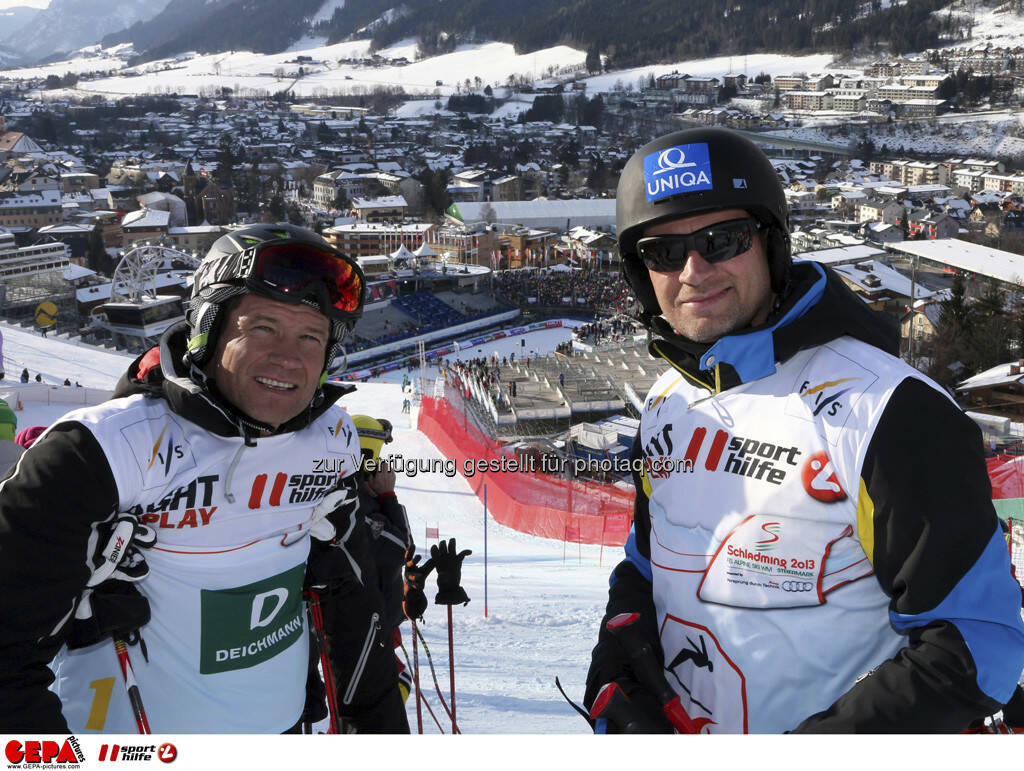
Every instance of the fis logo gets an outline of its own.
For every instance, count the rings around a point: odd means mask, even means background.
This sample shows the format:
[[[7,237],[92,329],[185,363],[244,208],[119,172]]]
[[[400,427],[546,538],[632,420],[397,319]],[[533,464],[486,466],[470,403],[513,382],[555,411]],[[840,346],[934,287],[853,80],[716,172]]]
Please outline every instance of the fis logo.
[[[804,381],[801,385],[799,391],[801,398],[807,401],[815,417],[823,413],[827,416],[833,417],[846,406],[845,400],[841,398],[850,391],[852,387],[847,387],[837,391],[828,392],[828,390],[846,383],[858,380],[858,378],[845,378],[837,380],[828,381],[812,386],[810,381]]]
[[[711,472],[720,471],[759,480],[776,485],[781,485],[787,474],[786,466],[797,466],[796,458],[802,453],[797,447],[780,445],[732,435],[721,429],[715,431],[705,455],[704,448],[710,430],[698,426],[691,436],[684,455],[684,460],[697,468],[703,455],[703,468]]]
[[[168,434],[168,430],[169,424],[165,424],[159,435],[154,443],[150,461],[147,467],[147,471],[152,468],[159,461],[164,470],[165,478],[168,474],[173,459],[180,459],[184,457],[184,450],[181,444],[175,445],[173,431],[167,436],[167,444],[163,445],[164,436]]]
[[[704,142],[670,147],[645,156],[644,161],[644,182],[647,201],[652,202],[677,194],[709,189],[713,188],[708,145]]]
[[[802,481],[806,491],[813,498],[824,503],[831,503],[843,500],[848,496],[839,483],[833,464],[826,452],[821,451],[810,456],[807,460],[802,471]]]
[[[352,438],[352,433],[350,428],[345,425],[345,416],[342,416],[337,423],[335,427],[332,428],[328,427],[328,430],[331,435],[336,437],[340,433],[344,435],[346,442],[350,442]]]

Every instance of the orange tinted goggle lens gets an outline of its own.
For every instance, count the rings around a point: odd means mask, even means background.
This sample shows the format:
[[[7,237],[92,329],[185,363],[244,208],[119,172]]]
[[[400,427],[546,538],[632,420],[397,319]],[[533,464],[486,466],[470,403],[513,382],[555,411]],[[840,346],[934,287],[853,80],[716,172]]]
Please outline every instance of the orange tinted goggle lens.
[[[257,252],[252,276],[269,288],[284,295],[303,296],[323,285],[332,308],[341,312],[354,312],[359,309],[363,291],[362,280],[353,265],[335,253],[307,246],[285,245],[271,245]]]

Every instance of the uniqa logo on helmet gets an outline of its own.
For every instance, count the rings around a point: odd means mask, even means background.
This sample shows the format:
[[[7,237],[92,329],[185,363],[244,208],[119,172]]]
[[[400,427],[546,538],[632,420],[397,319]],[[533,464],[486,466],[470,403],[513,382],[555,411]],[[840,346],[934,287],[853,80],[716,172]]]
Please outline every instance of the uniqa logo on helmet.
[[[678,145],[659,150],[644,157],[644,182],[647,201],[652,202],[677,194],[702,190],[713,189],[709,151],[707,143]]]

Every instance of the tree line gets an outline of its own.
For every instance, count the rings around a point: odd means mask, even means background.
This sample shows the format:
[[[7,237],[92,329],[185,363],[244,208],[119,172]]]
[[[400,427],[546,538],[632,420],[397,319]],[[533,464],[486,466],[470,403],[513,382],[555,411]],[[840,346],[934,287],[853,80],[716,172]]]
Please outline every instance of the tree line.
[[[439,7],[435,0],[407,0],[389,23],[379,23],[373,28],[372,47],[382,48],[409,37],[418,38],[422,55],[434,55],[454,50],[456,43],[495,40],[511,42],[521,54],[563,43],[587,51],[587,68],[593,72],[603,57],[608,68],[620,68],[660,61],[671,61],[766,50],[788,52],[828,49],[842,50],[886,44],[894,54],[932,47],[943,37],[963,36],[963,21],[951,15],[934,14],[949,0],[908,0],[903,5],[884,5],[878,0],[857,4],[844,0],[760,0],[755,4],[738,0],[638,0],[506,0],[500,4],[477,0],[448,0]],[[393,0],[348,0],[321,29],[333,43],[344,39],[379,19],[394,6]]]

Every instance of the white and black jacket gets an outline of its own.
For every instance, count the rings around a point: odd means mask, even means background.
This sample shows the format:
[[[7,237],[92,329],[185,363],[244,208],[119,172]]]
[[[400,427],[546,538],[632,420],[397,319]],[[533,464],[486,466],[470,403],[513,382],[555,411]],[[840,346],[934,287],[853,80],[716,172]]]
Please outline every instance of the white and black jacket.
[[[231,409],[210,386],[199,386],[183,370],[184,331],[181,325],[166,332],[160,346],[134,362],[109,402],[71,412],[49,428],[0,484],[0,733],[50,733],[96,731],[134,734],[135,728],[111,640],[71,651],[63,646],[73,612],[90,575],[89,540],[98,523],[129,511],[157,530],[157,544],[144,553],[151,573],[136,586],[148,601],[151,619],[140,631],[145,646],[131,647],[132,662],[152,729],[158,732],[281,732],[292,726],[302,714],[308,658],[306,620],[301,597],[309,548],[308,530],[314,505],[343,477],[353,472],[360,456],[358,438],[347,413],[332,404],[349,388],[328,383],[304,412],[269,436],[256,438],[263,426]]]
[[[795,264],[796,288],[766,325],[701,347],[677,336],[663,324],[650,352],[672,366],[647,395],[633,454],[644,459],[647,471],[636,475],[635,519],[623,562],[613,572],[606,619],[625,611],[644,612],[648,633],[660,642],[666,677],[705,732],[958,732],[1010,699],[1024,664],[1024,636],[1019,589],[1010,574],[1006,544],[993,507],[978,429],[940,388],[891,354],[895,340],[881,314],[871,313],[831,272],[814,263]],[[600,643],[589,679],[601,679]],[[588,681],[588,701],[600,683]]]

